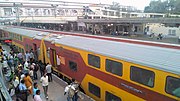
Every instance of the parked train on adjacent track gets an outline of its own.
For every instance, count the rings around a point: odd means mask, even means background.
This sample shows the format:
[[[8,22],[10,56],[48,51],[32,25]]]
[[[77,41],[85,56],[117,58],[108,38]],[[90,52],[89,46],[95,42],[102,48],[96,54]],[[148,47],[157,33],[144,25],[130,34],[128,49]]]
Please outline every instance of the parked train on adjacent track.
[[[180,49],[180,45],[173,44],[163,43],[150,41],[140,40],[131,39],[123,38],[110,37],[106,36],[94,35],[79,33],[70,32],[58,31],[43,29],[34,28],[15,26],[11,26],[9,27],[20,28],[30,30],[39,31],[53,33],[63,35],[68,35],[79,36],[83,37],[94,38],[98,39],[107,40],[119,42],[131,43],[135,44],[139,44],[153,46],[163,47],[167,48]]]
[[[47,63],[51,63],[53,67],[53,71],[62,78],[66,80],[68,79],[75,78],[81,85],[81,87],[87,95],[98,101],[146,101],[144,100],[153,101],[176,101],[180,100],[180,50],[162,47],[150,46],[139,44],[112,41],[78,36],[66,35],[59,35],[47,32],[29,30],[25,29],[9,27],[5,27],[1,26],[3,33],[6,33],[13,38],[12,44],[16,46],[20,52],[24,52],[33,49],[39,60]]]

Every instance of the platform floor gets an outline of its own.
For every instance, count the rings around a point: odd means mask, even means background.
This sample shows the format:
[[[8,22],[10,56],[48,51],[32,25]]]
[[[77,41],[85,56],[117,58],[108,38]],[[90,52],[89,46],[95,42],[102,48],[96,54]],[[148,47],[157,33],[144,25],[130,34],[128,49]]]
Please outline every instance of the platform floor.
[[[41,92],[41,97],[43,101],[67,101],[67,97],[68,96],[64,95],[64,89],[67,84],[67,83],[62,80],[55,75],[53,73],[53,82],[49,82],[48,91],[49,98],[47,99],[45,98],[43,89],[41,84],[39,80],[40,78],[40,73],[38,70],[38,80],[34,80],[34,82],[38,82],[38,85]],[[82,94],[83,98],[84,99],[80,99],[77,101],[92,101],[94,100],[89,97],[89,96]],[[7,88],[9,87],[9,83],[7,80],[6,82],[5,75],[2,75]],[[7,46],[3,45],[3,49],[5,49],[8,53],[10,50],[11,49]],[[33,101],[32,95],[29,95],[28,97],[28,101]],[[12,97],[13,101],[15,101],[15,97]]]

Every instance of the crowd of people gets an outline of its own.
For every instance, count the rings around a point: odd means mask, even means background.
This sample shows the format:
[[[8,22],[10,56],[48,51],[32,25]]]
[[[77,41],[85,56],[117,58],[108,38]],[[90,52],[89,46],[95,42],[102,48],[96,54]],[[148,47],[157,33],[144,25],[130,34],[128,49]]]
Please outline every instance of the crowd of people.
[[[40,97],[41,92],[39,88],[38,81],[39,80],[42,85],[42,87],[44,91],[44,96],[47,100],[48,98],[48,88],[49,82],[51,82],[53,81],[52,76],[52,65],[48,63],[42,63],[42,60],[38,61],[33,57],[35,57],[32,49],[28,52],[27,50],[25,54],[24,54],[20,52],[14,52],[13,49],[12,47],[9,53],[5,50],[2,51],[0,55],[1,58],[2,68],[3,66],[2,70],[4,74],[10,73],[10,76],[6,77],[8,78],[7,80],[9,83],[9,92],[12,97],[16,98],[16,101],[21,101],[19,100],[26,101],[27,101],[29,96],[31,96],[34,101],[42,101],[41,95]],[[67,95],[67,100],[70,101],[77,101],[78,97],[78,93],[79,89],[78,90],[79,84],[75,82],[75,79],[72,79],[72,81],[69,85],[65,87],[65,91],[64,95],[68,94]],[[41,77],[38,78],[37,72],[38,72],[39,70],[40,74]]]
[[[7,76],[6,74],[10,73],[6,80],[9,82],[9,87],[8,87],[10,95],[13,96],[15,96],[16,100],[16,101],[23,100],[21,101],[26,101],[28,100],[28,96],[33,96],[31,97],[35,100],[33,101],[42,101],[42,99],[40,95],[41,92],[38,87],[38,77],[37,72],[40,71],[41,75],[41,76],[39,79],[40,83],[41,82],[44,92],[45,97],[48,99],[48,83],[51,82],[52,82],[52,73],[51,75],[52,69],[51,71],[52,67],[53,66],[48,63],[42,63],[42,60],[38,61],[33,57],[35,57],[32,49],[28,52],[27,50],[25,54],[24,54],[20,52],[15,52],[14,53],[13,48],[11,48],[10,52],[6,52],[8,51],[1,49],[3,50],[0,54],[2,66],[2,72]]]

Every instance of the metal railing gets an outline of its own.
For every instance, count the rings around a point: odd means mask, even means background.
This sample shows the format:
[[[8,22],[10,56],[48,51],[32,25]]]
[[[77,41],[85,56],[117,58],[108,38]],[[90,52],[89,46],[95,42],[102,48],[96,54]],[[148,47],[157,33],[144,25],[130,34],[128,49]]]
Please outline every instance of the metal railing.
[[[6,100],[4,101],[12,101],[12,99],[10,95],[9,94],[4,82],[2,71],[2,65],[0,62],[0,69],[1,67],[0,72],[0,100],[2,101]]]
[[[123,22],[127,23],[125,22],[130,23],[169,23],[174,24],[172,23],[176,24],[179,24],[180,22],[180,18],[113,18],[99,19],[87,19],[81,18],[79,17],[77,21],[83,22],[94,23],[125,23]]]

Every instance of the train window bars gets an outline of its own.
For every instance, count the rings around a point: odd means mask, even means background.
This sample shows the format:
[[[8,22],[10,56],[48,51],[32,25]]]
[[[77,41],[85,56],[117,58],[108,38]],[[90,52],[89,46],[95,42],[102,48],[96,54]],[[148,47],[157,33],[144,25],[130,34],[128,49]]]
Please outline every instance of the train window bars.
[[[69,68],[74,71],[77,71],[77,63],[73,62],[74,61],[69,61]]]
[[[101,92],[100,91],[100,87],[97,86],[89,82],[88,84],[89,92],[96,96],[100,98]]]
[[[166,86],[165,90],[167,93],[180,98],[180,78],[179,78],[168,76],[166,79]]]
[[[152,88],[154,86],[154,82],[155,76],[154,72],[149,70],[143,69],[135,66],[131,66],[131,71],[130,78],[131,80],[139,83]]]
[[[98,56],[93,55],[89,54],[88,55],[88,64],[94,67],[99,68],[100,68],[100,57]]]
[[[24,40],[23,39],[21,35],[20,36],[20,41]]]
[[[117,62],[112,60],[106,59],[106,71],[119,76],[122,76],[122,72],[123,68],[122,70],[123,64],[119,62]]]
[[[108,92],[107,90],[106,92],[105,101],[122,101],[120,100],[122,99],[117,96],[113,94]]]

